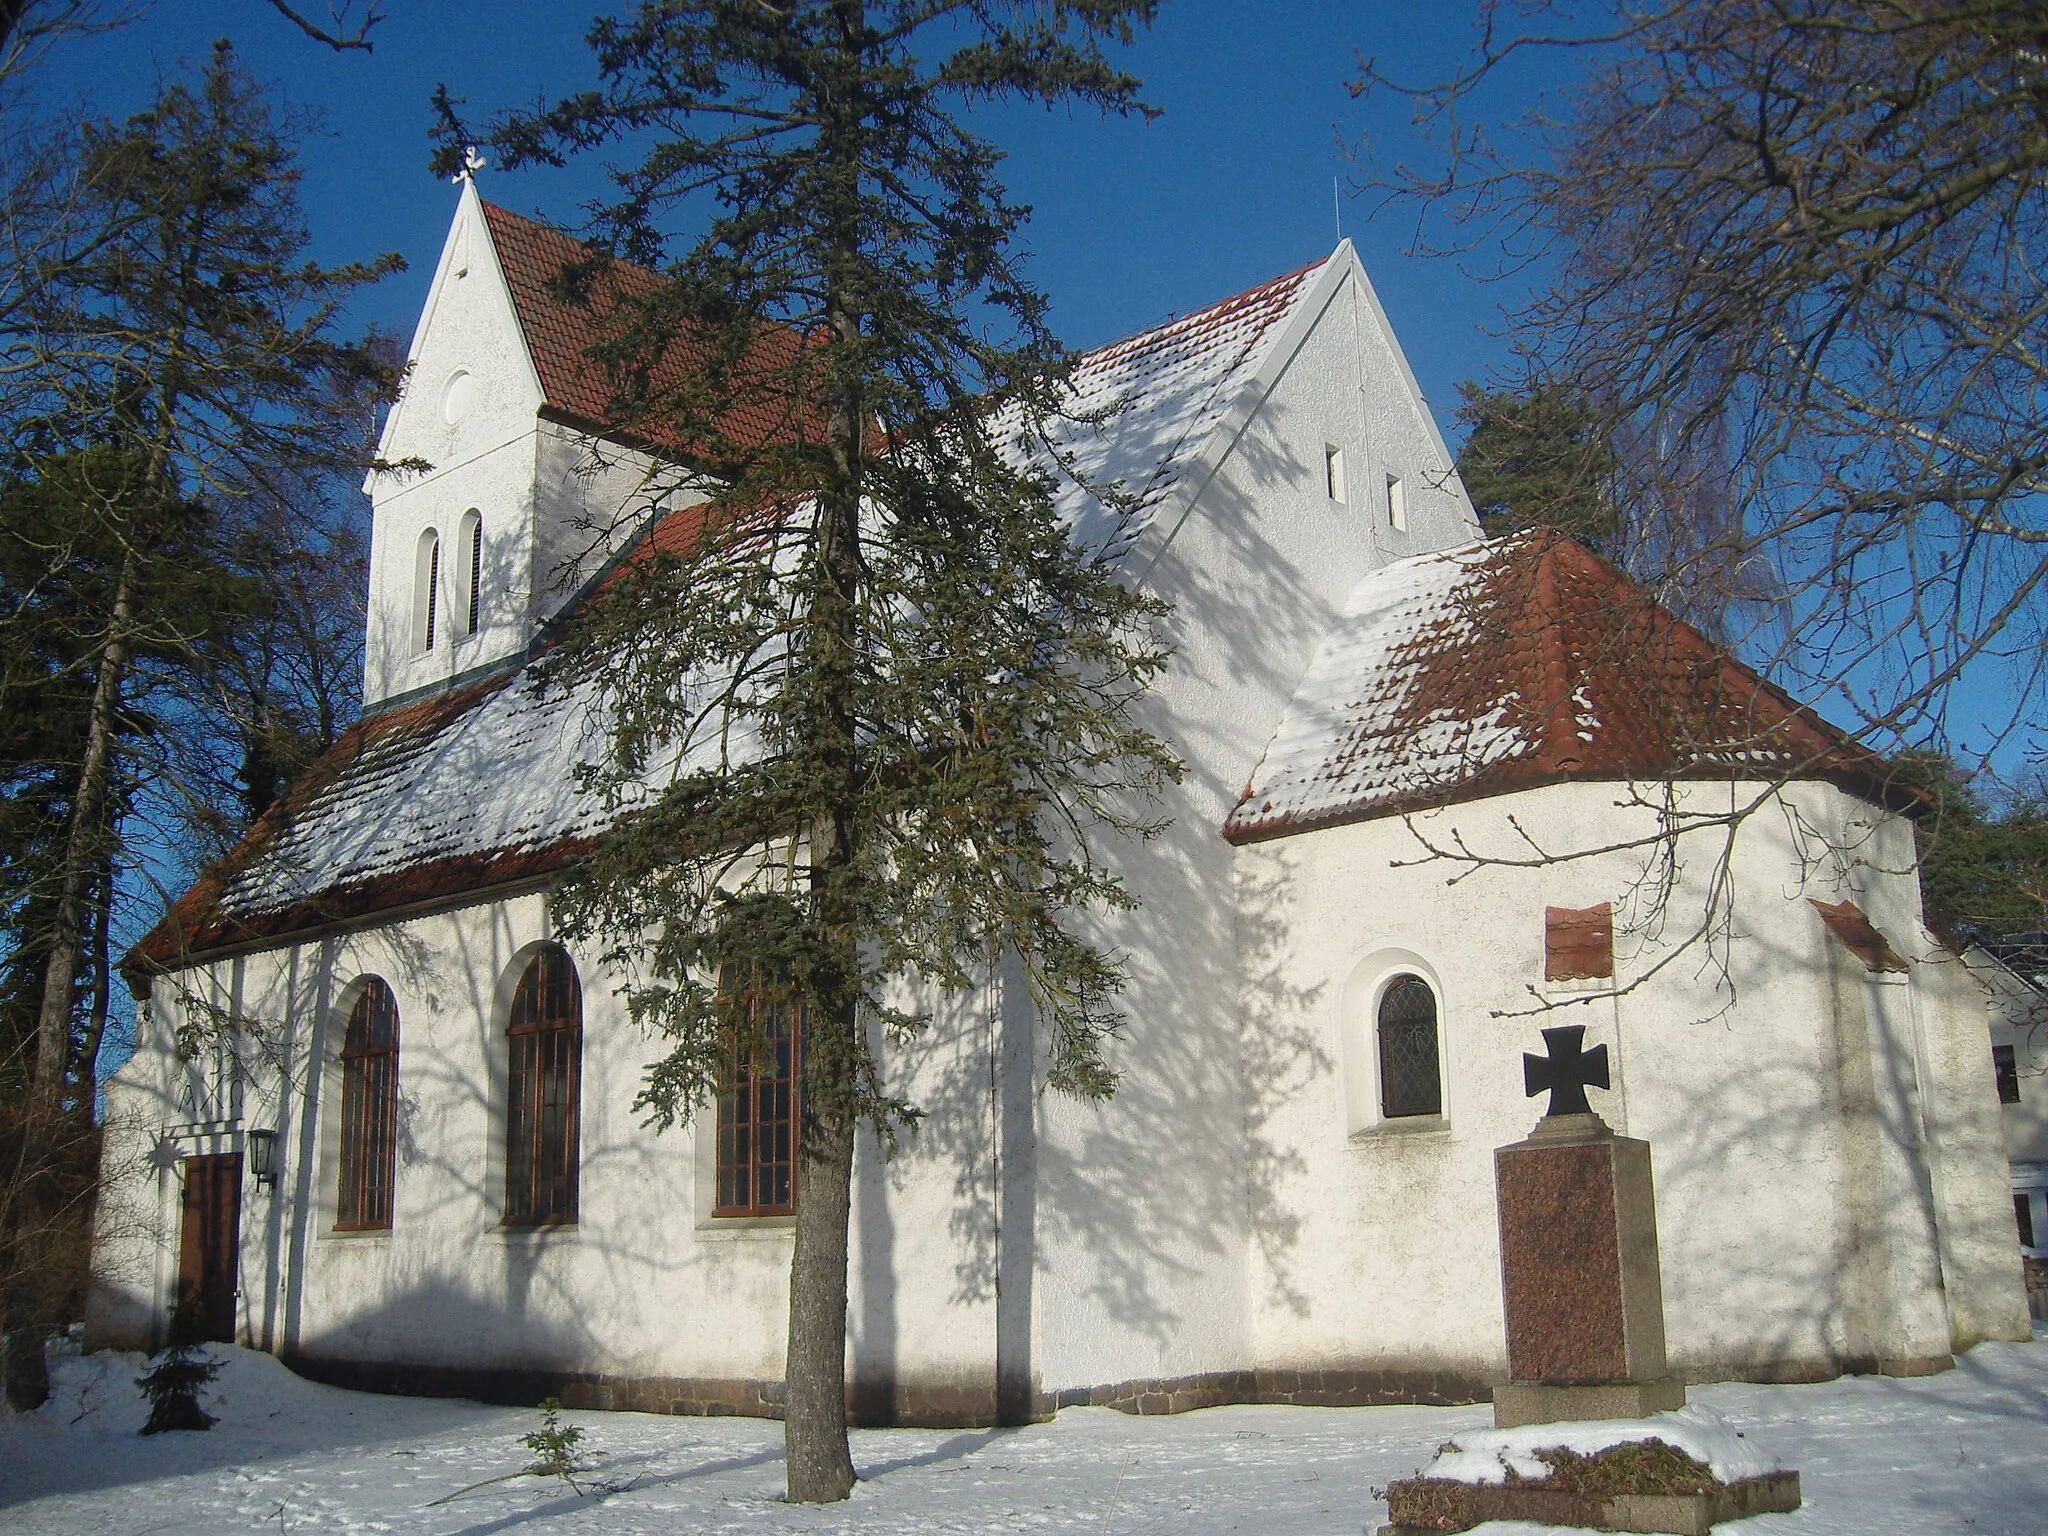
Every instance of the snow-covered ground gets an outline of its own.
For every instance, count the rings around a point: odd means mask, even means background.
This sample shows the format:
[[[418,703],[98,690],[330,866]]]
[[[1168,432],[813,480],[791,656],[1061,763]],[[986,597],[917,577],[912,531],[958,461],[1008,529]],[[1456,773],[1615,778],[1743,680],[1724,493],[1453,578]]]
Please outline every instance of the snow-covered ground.
[[[783,1506],[780,1424],[579,1412],[598,1479],[617,1491],[576,1494],[558,1482],[513,1476],[532,1458],[519,1439],[539,1424],[533,1411],[349,1393],[301,1381],[261,1354],[222,1349],[227,1364],[208,1399],[220,1422],[212,1432],[139,1436],[138,1357],[101,1356],[61,1361],[57,1396],[38,1414],[0,1421],[0,1529],[52,1536],[154,1536],[158,1533],[389,1531],[471,1536],[731,1532],[975,1533],[1359,1533],[1385,1517],[1372,1488],[1415,1471],[1452,1435],[1488,1424],[1489,1409],[1231,1407],[1167,1418],[1132,1418],[1104,1409],[1066,1410],[1051,1423],[1006,1431],[856,1431],[853,1455],[864,1479],[848,1503],[819,1509]],[[1865,1377],[1812,1386],[1695,1388],[1693,1398],[1804,1477],[1805,1509],[1743,1524],[1744,1536],[1891,1536],[1895,1533],[2043,1533],[2048,1523],[2048,1332],[2029,1345],[1981,1345],[1945,1375],[1912,1381]],[[1539,1527],[1497,1524],[1488,1536],[1531,1536]]]

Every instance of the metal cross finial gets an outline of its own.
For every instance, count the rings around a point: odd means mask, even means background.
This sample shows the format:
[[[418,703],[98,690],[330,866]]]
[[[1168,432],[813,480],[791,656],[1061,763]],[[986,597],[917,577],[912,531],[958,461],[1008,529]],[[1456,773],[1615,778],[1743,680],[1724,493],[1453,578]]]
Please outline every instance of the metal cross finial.
[[[467,181],[473,180],[475,173],[485,168],[488,163],[474,145],[465,145],[463,163],[461,168],[455,176],[451,177],[451,184],[458,186]]]
[[[1588,1085],[1605,1089],[1610,1086],[1607,1048],[1603,1043],[1588,1051],[1582,1049],[1584,1026],[1574,1025],[1543,1029],[1547,1057],[1524,1054],[1525,1096],[1533,1096],[1548,1090],[1551,1095],[1546,1116],[1590,1113],[1585,1091]]]

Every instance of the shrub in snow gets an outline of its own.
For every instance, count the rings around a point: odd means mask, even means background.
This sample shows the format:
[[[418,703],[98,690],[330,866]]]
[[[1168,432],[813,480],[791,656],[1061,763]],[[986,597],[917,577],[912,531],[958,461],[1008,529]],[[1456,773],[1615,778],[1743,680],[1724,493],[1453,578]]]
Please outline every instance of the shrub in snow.
[[[522,1441],[536,1456],[526,1470],[527,1475],[542,1477],[557,1476],[580,1495],[583,1491],[575,1482],[575,1474],[587,1470],[587,1463],[578,1455],[577,1447],[584,1437],[584,1431],[579,1427],[562,1424],[560,1417],[563,1406],[558,1399],[550,1398],[541,1402],[542,1425],[540,1429],[523,1437]]]
[[[147,1435],[170,1430],[204,1431],[216,1422],[200,1405],[198,1393],[221,1371],[221,1363],[199,1357],[193,1344],[181,1344],[166,1351],[152,1369],[137,1379],[137,1384],[151,1405],[150,1417],[139,1433]]]

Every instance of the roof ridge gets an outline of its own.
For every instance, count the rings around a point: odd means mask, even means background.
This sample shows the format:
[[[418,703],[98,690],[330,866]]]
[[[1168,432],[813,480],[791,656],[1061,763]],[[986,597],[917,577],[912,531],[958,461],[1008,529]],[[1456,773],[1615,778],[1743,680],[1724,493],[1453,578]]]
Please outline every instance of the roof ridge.
[[[1084,350],[1076,356],[1082,362],[1101,360],[1120,349],[1152,337],[1166,334],[1182,328],[1192,328],[1234,308],[1252,306],[1283,286],[1298,283],[1308,275],[1323,268],[1333,258],[1326,256],[1288,272],[1262,281],[1246,289],[1184,312],[1173,313],[1154,323]]]

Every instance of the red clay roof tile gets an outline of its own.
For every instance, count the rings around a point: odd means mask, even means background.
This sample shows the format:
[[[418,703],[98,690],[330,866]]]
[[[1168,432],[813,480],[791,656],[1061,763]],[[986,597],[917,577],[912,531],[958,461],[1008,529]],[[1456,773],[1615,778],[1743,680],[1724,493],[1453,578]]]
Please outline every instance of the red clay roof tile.
[[[1892,784],[1883,760],[1795,702],[1659,605],[1626,577],[1566,536],[1539,532],[1403,561],[1365,577],[1312,664],[1224,829],[1231,841],[1246,842],[1570,779],[1824,778],[1886,803],[1913,804],[1910,793]]]

